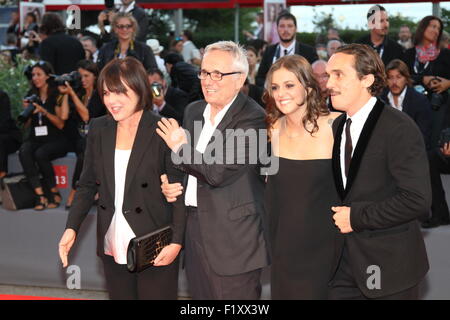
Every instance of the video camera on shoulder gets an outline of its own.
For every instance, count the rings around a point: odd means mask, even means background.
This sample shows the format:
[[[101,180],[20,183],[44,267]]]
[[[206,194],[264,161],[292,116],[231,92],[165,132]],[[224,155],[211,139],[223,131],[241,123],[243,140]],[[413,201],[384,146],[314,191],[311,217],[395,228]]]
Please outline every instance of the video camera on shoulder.
[[[54,83],[58,86],[65,86],[67,81],[73,89],[78,89],[81,85],[81,76],[79,72],[77,71],[72,71],[71,73],[62,75],[52,75]]]
[[[32,114],[36,107],[32,104],[35,103],[41,105],[43,104],[38,95],[34,94],[33,95],[23,98],[28,102],[28,106],[19,115],[17,119],[18,123],[24,123],[30,118]]]
[[[104,3],[106,9],[102,11],[107,14],[111,12],[115,12],[116,10],[115,6],[114,5],[114,0],[105,0]],[[105,26],[110,24],[109,20],[107,17],[103,22],[103,23]]]

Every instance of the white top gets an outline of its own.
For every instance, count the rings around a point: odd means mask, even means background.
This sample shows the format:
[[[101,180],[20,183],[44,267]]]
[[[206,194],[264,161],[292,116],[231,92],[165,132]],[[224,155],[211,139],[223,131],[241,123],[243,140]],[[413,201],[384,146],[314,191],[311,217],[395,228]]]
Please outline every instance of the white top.
[[[182,55],[185,62],[189,63],[193,63],[192,62],[191,60],[195,58],[197,59],[201,59],[200,51],[197,49],[193,42],[188,40],[189,41],[184,42],[183,45]]]
[[[157,64],[158,69],[162,72],[163,72],[164,75],[167,74],[167,70],[165,66],[165,62],[164,59],[163,59],[158,55],[156,55],[154,56]]]
[[[407,88],[407,86],[405,86],[405,87],[400,95],[399,94],[398,101],[398,105],[395,104],[394,99],[394,98],[391,91],[389,91],[388,95],[388,99],[391,106],[401,111],[403,110],[403,107],[402,107],[404,99],[406,94]]]
[[[378,100],[374,97],[371,97],[366,104],[351,117],[347,116],[347,120],[349,117],[352,121],[350,128],[350,134],[352,141],[352,148],[353,146],[352,154],[352,158],[356,147],[361,133],[365,123],[370,113]],[[346,137],[345,135],[346,123],[342,132],[340,150],[340,157],[341,171],[344,189],[346,187],[347,179],[345,172],[345,147]]]
[[[197,151],[203,154],[217,127],[236,98],[237,94],[222,110],[218,112],[214,118],[214,123],[210,122],[211,107],[208,103],[203,113],[204,121],[204,125],[200,134],[196,147]],[[185,205],[190,206],[197,207],[197,178],[189,174],[185,197]]]
[[[115,212],[108,230],[105,236],[104,243],[104,253],[107,255],[113,256],[116,263],[121,264],[127,264],[127,250],[130,240],[136,236],[124,216],[122,210],[125,187],[126,173],[129,159],[131,154],[131,150],[124,150],[116,149],[115,152],[114,164],[115,184],[115,197],[114,201],[115,207]]]

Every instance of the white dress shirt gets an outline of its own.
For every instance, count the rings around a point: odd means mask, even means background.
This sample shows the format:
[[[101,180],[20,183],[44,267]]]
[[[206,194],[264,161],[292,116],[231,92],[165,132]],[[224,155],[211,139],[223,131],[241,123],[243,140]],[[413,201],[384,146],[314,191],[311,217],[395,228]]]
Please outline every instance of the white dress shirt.
[[[296,43],[295,39],[288,48],[287,46],[287,48],[281,45],[281,43],[278,44],[278,46],[277,50],[275,50],[279,52],[278,56],[276,51],[273,60],[273,63],[278,59],[285,56],[286,55],[294,55],[295,53],[295,49]],[[285,54],[285,49],[286,51],[287,54]]]
[[[124,150],[116,149],[115,152],[114,164],[115,182],[115,211],[110,225],[104,239],[104,253],[107,255],[113,256],[116,263],[121,264],[127,264],[127,250],[130,240],[136,236],[124,216],[122,210],[123,203],[126,174],[129,158],[131,154],[131,150]]]
[[[406,85],[402,92],[398,97],[398,105],[395,104],[394,99],[394,98],[391,91],[389,91],[388,96],[389,104],[393,107],[401,111],[403,110],[403,107],[402,107],[404,99],[406,94],[407,88],[407,86]]]
[[[217,127],[236,98],[237,94],[222,110],[218,112],[214,118],[214,123],[211,123],[210,119],[211,111],[211,107],[208,103],[203,114],[204,121],[204,125],[200,134],[196,147],[197,151],[203,154]],[[197,207],[197,178],[189,174],[185,197],[185,205],[188,206]]]
[[[119,12],[129,13],[130,12],[134,9],[135,5],[135,1],[134,1],[131,3],[126,7],[123,5],[120,6]]]
[[[351,117],[347,116],[347,120],[349,117],[352,121],[350,128],[350,134],[352,142],[352,158],[363,128],[370,113],[378,100],[374,97],[371,97],[366,104]],[[342,136],[340,148],[340,157],[341,171],[344,189],[346,187],[347,179],[345,172],[345,147],[346,137],[345,132],[347,124],[345,124],[342,132]]]

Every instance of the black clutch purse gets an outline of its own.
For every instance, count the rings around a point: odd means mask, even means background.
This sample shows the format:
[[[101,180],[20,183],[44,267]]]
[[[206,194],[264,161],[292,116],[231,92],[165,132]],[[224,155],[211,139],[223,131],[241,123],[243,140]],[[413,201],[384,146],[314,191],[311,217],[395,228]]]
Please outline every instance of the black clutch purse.
[[[172,237],[172,230],[170,226],[167,226],[143,236],[131,239],[127,251],[127,267],[130,272],[139,272],[153,265],[155,259],[164,247],[170,244]]]

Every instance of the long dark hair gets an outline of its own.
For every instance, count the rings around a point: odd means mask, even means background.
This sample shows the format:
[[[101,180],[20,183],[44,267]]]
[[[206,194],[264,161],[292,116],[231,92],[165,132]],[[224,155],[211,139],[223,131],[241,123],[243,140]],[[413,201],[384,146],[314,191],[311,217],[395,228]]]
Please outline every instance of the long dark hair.
[[[277,120],[281,118],[283,115],[277,107],[273,95],[271,87],[272,79],[274,72],[283,68],[294,74],[306,90],[307,88],[306,105],[306,112],[302,120],[303,126],[311,135],[319,130],[317,121],[320,116],[329,114],[329,110],[326,105],[324,100],[321,95],[321,91],[319,85],[314,76],[311,66],[303,56],[296,55],[282,57],[274,63],[267,74],[265,87],[266,89],[262,100],[266,103],[266,113],[267,111],[266,121],[267,127],[270,133],[270,131]],[[308,121],[313,124],[313,128],[308,130],[307,126]]]
[[[443,31],[443,23],[441,19],[435,16],[430,15],[425,17],[420,21],[416,31],[414,35],[414,46],[419,45],[422,43],[424,34],[426,29],[433,20],[437,20],[438,21],[440,25],[440,29],[436,44],[438,47],[441,40],[442,35]]]
[[[57,94],[57,89],[54,83],[52,75],[54,75],[54,70],[52,66],[49,62],[45,61],[40,61],[31,66],[31,71],[32,73],[33,69],[38,68],[42,70],[46,75],[51,77],[50,78],[46,80],[48,85],[47,90],[47,99],[52,96],[56,96],[58,93]],[[31,92],[37,95],[41,94],[40,93],[39,90],[34,84],[32,80],[31,81]]]

